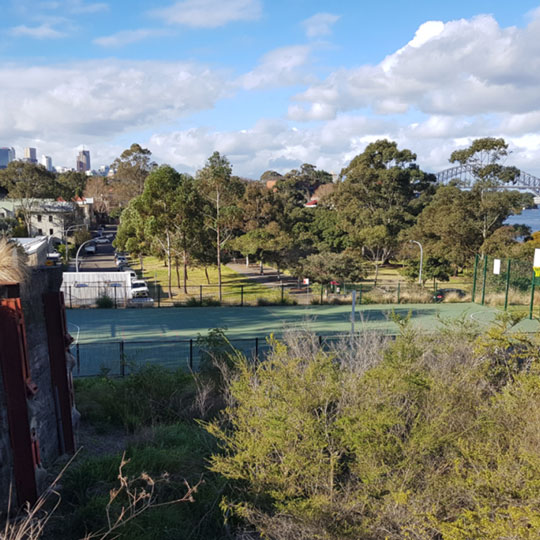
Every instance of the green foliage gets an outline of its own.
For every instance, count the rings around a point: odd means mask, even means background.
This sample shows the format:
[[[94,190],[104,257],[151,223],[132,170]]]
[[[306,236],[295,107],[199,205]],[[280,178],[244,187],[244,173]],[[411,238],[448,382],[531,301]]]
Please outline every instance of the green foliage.
[[[102,293],[96,300],[96,304],[97,308],[105,309],[109,309],[114,307],[114,302],[112,298],[105,293]]]
[[[323,253],[312,255],[300,261],[301,274],[316,283],[328,283],[332,281],[345,282],[357,282],[366,276],[366,267],[365,262],[362,257],[358,252],[348,251],[341,253]]]
[[[516,320],[505,319],[481,338],[476,331],[448,327],[432,336],[422,337],[411,328],[409,318],[397,320],[402,334],[389,344],[344,343],[330,354],[311,346],[306,338],[274,344],[274,352],[265,363],[254,365],[236,357],[236,376],[229,382],[230,405],[221,418],[205,425],[224,449],[211,457],[211,469],[233,482],[234,489],[222,502],[222,508],[255,526],[259,533],[270,538],[383,539],[422,538],[436,540],[503,538],[519,530],[525,538],[533,538],[539,521],[540,485],[540,393],[538,344],[526,336],[507,333]]]
[[[193,399],[195,388],[192,377],[181,370],[170,372],[157,366],[146,366],[122,379],[111,379],[106,377],[87,379],[76,379],[75,386],[77,397],[77,405],[83,416],[95,424],[120,426],[131,432],[139,427],[174,421],[180,418],[190,418],[193,413],[189,406]]]

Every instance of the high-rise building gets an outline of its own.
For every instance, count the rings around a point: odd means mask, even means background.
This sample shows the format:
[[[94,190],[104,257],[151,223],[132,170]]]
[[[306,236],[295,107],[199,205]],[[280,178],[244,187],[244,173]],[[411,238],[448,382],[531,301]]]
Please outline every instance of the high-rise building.
[[[53,170],[52,164],[52,160],[50,156],[43,155],[42,154],[40,163],[48,170],[46,171],[52,172]]]
[[[4,147],[0,148],[0,169],[2,169],[6,168],[8,164],[12,161],[14,161],[16,156],[15,153],[15,149],[12,147]]]
[[[89,171],[91,167],[90,164],[90,150],[81,150],[78,155],[76,163],[76,170],[79,172],[84,172]]]
[[[24,161],[31,163],[37,164],[38,163],[37,158],[37,153],[36,148],[28,147],[27,146],[24,150]]]

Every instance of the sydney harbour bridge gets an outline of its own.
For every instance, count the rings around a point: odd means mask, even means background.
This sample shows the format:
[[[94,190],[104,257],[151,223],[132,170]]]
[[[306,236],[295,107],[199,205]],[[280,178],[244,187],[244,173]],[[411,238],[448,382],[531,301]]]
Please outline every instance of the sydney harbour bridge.
[[[459,180],[461,185],[466,188],[470,187],[474,184],[475,180],[473,172],[473,167],[470,165],[461,165],[446,169],[436,174],[437,182],[445,184],[453,180]],[[516,181],[505,186],[504,189],[513,189],[523,191],[528,191],[534,194],[535,198],[540,198],[540,178],[534,176],[523,171],[521,171]]]

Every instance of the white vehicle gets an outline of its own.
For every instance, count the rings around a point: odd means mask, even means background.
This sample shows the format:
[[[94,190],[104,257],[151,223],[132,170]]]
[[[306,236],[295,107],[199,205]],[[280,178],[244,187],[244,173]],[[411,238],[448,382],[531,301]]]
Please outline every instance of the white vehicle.
[[[104,237],[97,237],[99,238],[95,238],[94,241],[97,244],[105,244],[110,243],[110,240],[108,238]]]
[[[128,265],[128,262],[126,257],[120,256],[116,258],[115,262],[117,267]]]
[[[89,244],[85,246],[84,249],[87,254],[95,254],[96,252],[96,246],[93,244]]]
[[[138,276],[134,270],[128,270],[124,271],[128,274],[129,274],[129,278],[132,282],[139,279]]]
[[[149,297],[149,291],[146,282],[143,280],[133,280],[131,283],[131,298]]]

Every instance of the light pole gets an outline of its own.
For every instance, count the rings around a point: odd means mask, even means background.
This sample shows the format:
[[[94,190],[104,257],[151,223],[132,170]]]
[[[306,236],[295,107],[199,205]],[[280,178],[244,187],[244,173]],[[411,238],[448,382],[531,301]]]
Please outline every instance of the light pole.
[[[419,241],[411,240],[409,242],[414,243],[418,245],[420,249],[420,257],[419,276],[419,285],[421,285],[421,287],[423,283],[422,280],[423,258],[423,249],[422,245]]]
[[[94,241],[94,239],[90,239],[82,243],[79,247],[76,254],[76,261],[75,259],[76,270],[77,274],[79,271],[79,264],[78,262],[79,254],[82,248],[87,244]]]
[[[69,261],[68,253],[67,234],[70,230],[74,230],[78,228],[82,228],[87,226],[85,225],[77,224],[79,225],[73,225],[68,227],[63,231],[63,235],[65,250],[65,262],[67,265],[68,259]]]

